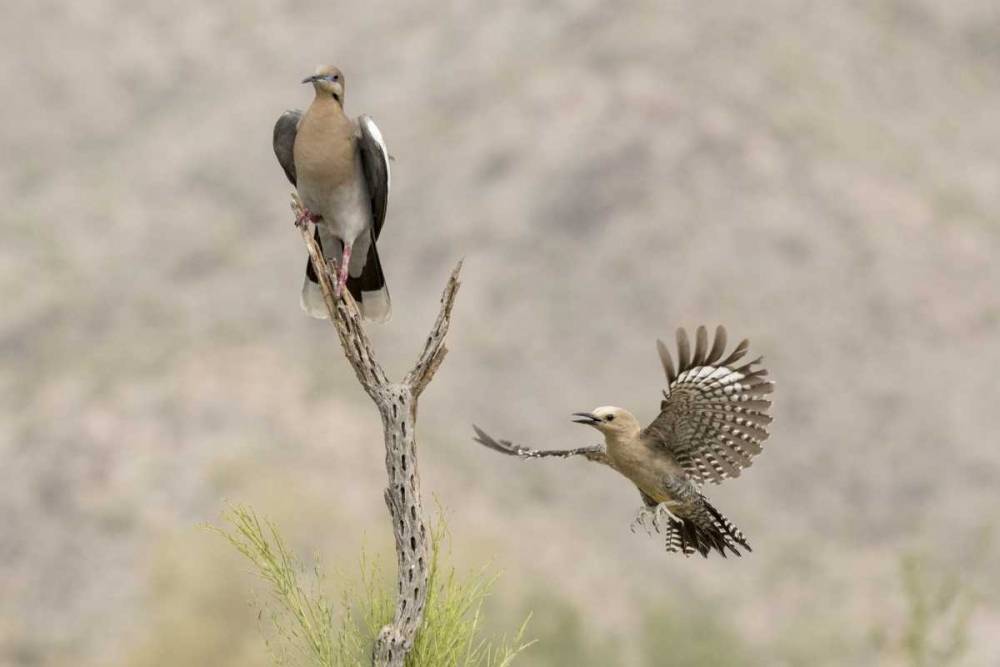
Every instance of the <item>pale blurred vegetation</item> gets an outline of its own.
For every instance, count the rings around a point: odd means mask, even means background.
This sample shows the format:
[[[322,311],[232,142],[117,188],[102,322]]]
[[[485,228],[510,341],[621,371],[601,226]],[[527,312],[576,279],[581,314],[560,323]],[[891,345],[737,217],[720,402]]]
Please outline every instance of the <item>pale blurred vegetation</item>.
[[[873,664],[903,667],[946,667],[965,664],[968,629],[980,600],[980,581],[993,550],[987,529],[976,544],[969,565],[961,570],[948,566],[928,551],[902,555],[895,585],[899,601],[892,616],[872,626],[868,637],[850,637],[834,620],[821,617],[795,619],[777,642],[758,644],[744,638],[723,606],[681,593],[669,600],[642,600],[639,625],[624,632],[595,628],[590,610],[541,587],[519,599],[492,599],[500,574],[487,568],[461,575],[450,562],[453,547],[443,512],[433,524],[432,590],[425,625],[408,665],[417,667],[537,667],[633,665],[639,667],[835,667],[847,664]],[[146,637],[122,663],[120,667],[152,667],[165,664],[262,667],[269,665],[308,665],[318,667],[344,667],[367,664],[374,635],[393,616],[393,574],[363,549],[353,574],[336,568],[330,576],[316,551],[310,569],[288,546],[277,527],[248,508],[233,506],[224,514],[225,526],[212,528],[238,550],[251,567],[246,572],[233,568],[233,555],[192,545],[190,557],[165,559],[156,571],[151,602],[153,615]],[[504,616],[527,619],[513,632]],[[247,590],[247,573],[256,581]],[[256,624],[245,622],[248,615],[256,616]]]
[[[948,567],[933,553],[910,553],[899,558],[900,580],[905,600],[905,609],[901,617],[886,625],[878,626],[873,631],[874,644],[881,654],[904,660],[907,667],[943,667],[959,664],[969,649],[969,627],[974,613],[983,600],[983,581],[987,565],[997,557],[992,545],[993,528],[983,529],[975,545],[969,564],[961,570]]]

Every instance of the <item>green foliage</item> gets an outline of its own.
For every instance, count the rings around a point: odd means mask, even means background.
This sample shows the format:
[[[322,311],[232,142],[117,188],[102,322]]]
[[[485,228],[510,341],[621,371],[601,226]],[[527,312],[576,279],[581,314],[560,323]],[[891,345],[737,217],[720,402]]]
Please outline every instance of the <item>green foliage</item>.
[[[309,665],[313,667],[353,667],[369,663],[374,640],[381,628],[392,621],[395,605],[381,567],[361,553],[359,582],[343,582],[339,610],[323,592],[327,582],[317,557],[311,576],[289,548],[273,523],[259,520],[252,509],[233,506],[223,516],[230,529],[213,528],[251,562],[254,571],[268,587],[269,601],[257,599],[258,616],[269,652],[277,665]],[[522,642],[527,619],[511,641],[505,636],[493,641],[481,637],[481,608],[498,576],[487,574],[487,568],[463,578],[448,563],[442,548],[449,536],[442,512],[431,531],[432,553],[427,603],[423,625],[407,658],[406,667],[508,667],[517,655],[531,644]]]

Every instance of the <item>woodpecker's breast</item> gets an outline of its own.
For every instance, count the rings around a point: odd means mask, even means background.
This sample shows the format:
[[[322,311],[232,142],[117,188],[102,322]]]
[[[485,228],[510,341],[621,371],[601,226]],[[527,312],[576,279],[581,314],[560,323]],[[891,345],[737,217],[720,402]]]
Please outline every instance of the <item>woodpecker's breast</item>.
[[[644,493],[658,502],[671,502],[675,500],[667,492],[665,483],[670,477],[683,476],[683,470],[666,454],[649,445],[637,438],[630,440],[606,441],[608,455],[617,470],[627,477]]]

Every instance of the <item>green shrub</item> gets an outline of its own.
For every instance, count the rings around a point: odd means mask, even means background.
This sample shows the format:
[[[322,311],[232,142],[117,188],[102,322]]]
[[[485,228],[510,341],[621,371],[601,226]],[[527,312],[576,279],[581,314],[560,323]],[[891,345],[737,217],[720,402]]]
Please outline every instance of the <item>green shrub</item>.
[[[352,582],[343,577],[339,608],[325,595],[326,579],[317,556],[311,575],[288,547],[273,522],[260,520],[251,508],[232,506],[223,515],[229,529],[213,528],[251,562],[254,572],[267,586],[267,598],[255,594],[255,603],[268,650],[277,665],[309,665],[315,667],[354,667],[370,663],[374,640],[381,628],[393,620],[395,603],[381,567],[361,552],[359,580]],[[441,549],[449,538],[442,511],[430,531],[432,551],[428,597],[422,627],[406,660],[407,667],[508,667],[517,655],[531,644],[522,642],[527,619],[511,641],[505,636],[493,640],[481,637],[481,607],[498,577],[486,569],[460,578]]]

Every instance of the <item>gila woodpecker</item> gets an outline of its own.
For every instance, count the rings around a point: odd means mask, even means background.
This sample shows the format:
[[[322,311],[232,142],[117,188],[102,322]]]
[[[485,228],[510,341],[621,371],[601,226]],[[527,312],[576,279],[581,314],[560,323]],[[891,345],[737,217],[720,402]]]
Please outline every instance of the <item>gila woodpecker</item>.
[[[697,329],[694,351],[683,328],[677,331],[678,362],[676,367],[665,344],[657,340],[658,352],[668,381],[658,416],[644,430],[632,413],[617,407],[600,407],[590,412],[573,414],[576,422],[594,427],[604,436],[604,444],[568,450],[533,450],[494,439],[474,425],[478,442],[496,451],[525,458],[584,456],[589,460],[607,465],[629,479],[639,490],[643,503],[632,524],[632,530],[639,526],[665,534],[667,551],[706,556],[714,549],[725,558],[727,550],[740,557],[740,548],[752,551],[744,535],[708,501],[699,488],[706,482],[717,483],[740,474],[760,452],[772,419],[768,413],[773,382],[764,379],[768,371],[760,367],[761,358],[735,365],[746,356],[750,342],[744,340],[725,359],[726,330],[719,326],[710,349],[708,331],[702,326]]]

